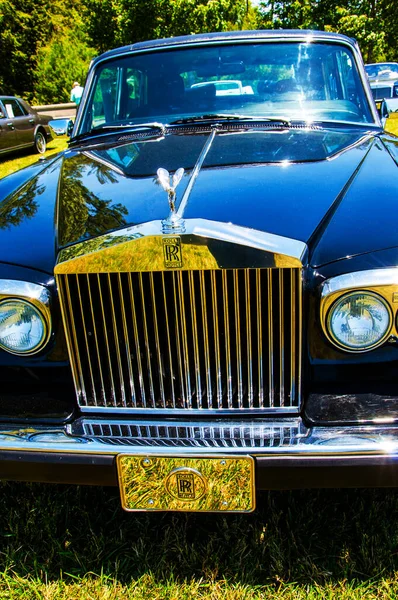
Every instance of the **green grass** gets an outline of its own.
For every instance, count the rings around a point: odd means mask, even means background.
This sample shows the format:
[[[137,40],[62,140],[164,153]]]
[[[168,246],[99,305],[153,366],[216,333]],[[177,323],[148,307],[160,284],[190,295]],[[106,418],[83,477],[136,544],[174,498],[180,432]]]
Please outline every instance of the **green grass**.
[[[117,489],[55,486],[37,484],[3,483],[0,488],[0,598],[150,599],[155,598],[179,599],[210,598],[215,600],[267,598],[307,600],[329,598],[350,599],[398,597],[398,495],[393,490],[346,490],[275,492],[260,494],[258,510],[249,516],[169,513],[132,515],[122,511]]]
[[[7,155],[0,158],[0,179],[11,173],[35,163],[39,160],[39,155],[33,152],[33,150],[26,150]],[[67,136],[58,136],[48,143],[47,150],[43,156],[48,157],[57,153],[67,148]]]
[[[386,125],[386,130],[398,136],[398,114],[393,112],[387,120]]]

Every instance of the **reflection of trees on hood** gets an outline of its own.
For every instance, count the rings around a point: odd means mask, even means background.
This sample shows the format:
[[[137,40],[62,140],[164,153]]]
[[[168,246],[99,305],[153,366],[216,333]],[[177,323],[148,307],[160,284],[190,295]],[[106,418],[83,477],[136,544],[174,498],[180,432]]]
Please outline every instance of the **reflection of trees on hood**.
[[[126,221],[124,217],[129,212],[123,204],[111,204],[112,200],[104,200],[97,197],[83,182],[86,177],[95,175],[101,185],[118,182],[114,172],[105,165],[95,162],[83,155],[71,159],[65,160],[63,166],[60,193],[59,220],[59,242],[61,246],[80,239],[101,235],[113,229],[126,225]]]
[[[9,198],[0,204],[0,229],[4,229],[20,225],[23,220],[31,218],[35,215],[38,209],[38,202],[36,201],[36,197],[41,195],[45,189],[44,185],[39,185],[37,179],[35,179]]]

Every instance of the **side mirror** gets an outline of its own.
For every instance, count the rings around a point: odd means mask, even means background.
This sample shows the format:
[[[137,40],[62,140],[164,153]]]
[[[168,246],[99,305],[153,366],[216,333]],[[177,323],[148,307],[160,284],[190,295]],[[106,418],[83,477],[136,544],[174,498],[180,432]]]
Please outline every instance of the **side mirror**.
[[[384,126],[386,120],[389,116],[389,112],[387,104],[385,100],[384,99],[382,100],[376,101],[376,107],[381,120]]]
[[[0,113],[0,119],[3,118],[5,118],[5,116],[3,112],[1,110]]]
[[[74,122],[71,120],[69,120],[67,127],[67,133],[68,137],[70,137],[72,133],[74,126]]]

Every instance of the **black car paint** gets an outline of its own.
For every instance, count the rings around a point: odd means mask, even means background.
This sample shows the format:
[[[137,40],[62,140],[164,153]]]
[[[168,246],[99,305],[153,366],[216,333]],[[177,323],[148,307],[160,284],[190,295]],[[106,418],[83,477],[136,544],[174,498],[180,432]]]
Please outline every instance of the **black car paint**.
[[[368,392],[370,383],[379,380],[378,370],[382,361],[386,378],[395,386],[398,347],[392,342],[370,353],[355,355],[340,352],[329,343],[322,332],[318,311],[321,284],[326,278],[350,271],[397,265],[396,231],[391,216],[396,198],[396,166],[391,148],[395,148],[396,138],[360,128],[331,128],[313,129],[303,128],[292,131],[248,131],[218,134],[196,182],[185,213],[186,218],[201,218],[224,221],[304,241],[309,244],[309,260],[304,272],[305,288],[309,291],[303,329],[309,331],[304,359],[305,397],[325,396],[335,380],[344,381],[347,365],[357,369],[356,393]],[[191,126],[188,134],[181,128],[158,141],[132,142],[113,154],[106,149],[73,148],[48,161],[33,166],[0,181],[0,229],[1,277],[42,283],[52,291],[54,311],[54,335],[46,349],[34,357],[25,359],[0,351],[0,362],[3,378],[19,380],[21,370],[37,371],[40,384],[29,400],[22,398],[16,403],[18,419],[66,420],[74,413],[75,403],[52,270],[60,248],[130,225],[164,218],[168,211],[167,199],[156,181],[156,170],[160,165],[170,170],[183,166],[189,174],[209,133],[197,133]],[[55,410],[56,385],[43,399],[41,374],[59,368],[57,377],[65,383],[63,399]],[[309,402],[318,421],[327,421],[333,402],[324,401],[325,411],[319,415],[319,402]],[[394,401],[384,403],[385,415],[398,417]],[[372,402],[364,403],[361,414],[370,418]],[[381,174],[385,185],[380,198],[378,181]],[[304,415],[311,422],[313,413],[304,407]],[[187,182],[186,176],[178,191],[182,195]],[[352,421],[352,405],[348,400],[347,411]],[[134,157],[129,165],[122,156]],[[78,198],[80,213],[72,201]],[[0,396],[8,407],[5,391]],[[383,416],[383,403],[377,414]]]

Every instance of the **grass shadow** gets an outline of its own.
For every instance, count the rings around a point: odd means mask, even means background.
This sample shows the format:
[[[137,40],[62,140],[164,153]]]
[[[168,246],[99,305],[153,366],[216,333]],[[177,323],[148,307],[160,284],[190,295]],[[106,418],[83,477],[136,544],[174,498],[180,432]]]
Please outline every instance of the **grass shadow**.
[[[325,490],[263,493],[259,496],[259,509],[249,516],[169,513],[131,515],[122,511],[117,490],[112,488],[73,487],[15,483],[3,483],[0,489],[0,535],[1,541],[0,570],[11,569],[19,577],[36,577],[50,581],[62,577],[81,578],[90,572],[102,573],[124,585],[149,573],[159,580],[182,581],[188,579],[224,580],[245,585],[263,585],[267,583],[294,582],[305,584],[346,581],[393,576],[397,568],[398,508],[397,493],[393,490]]]

